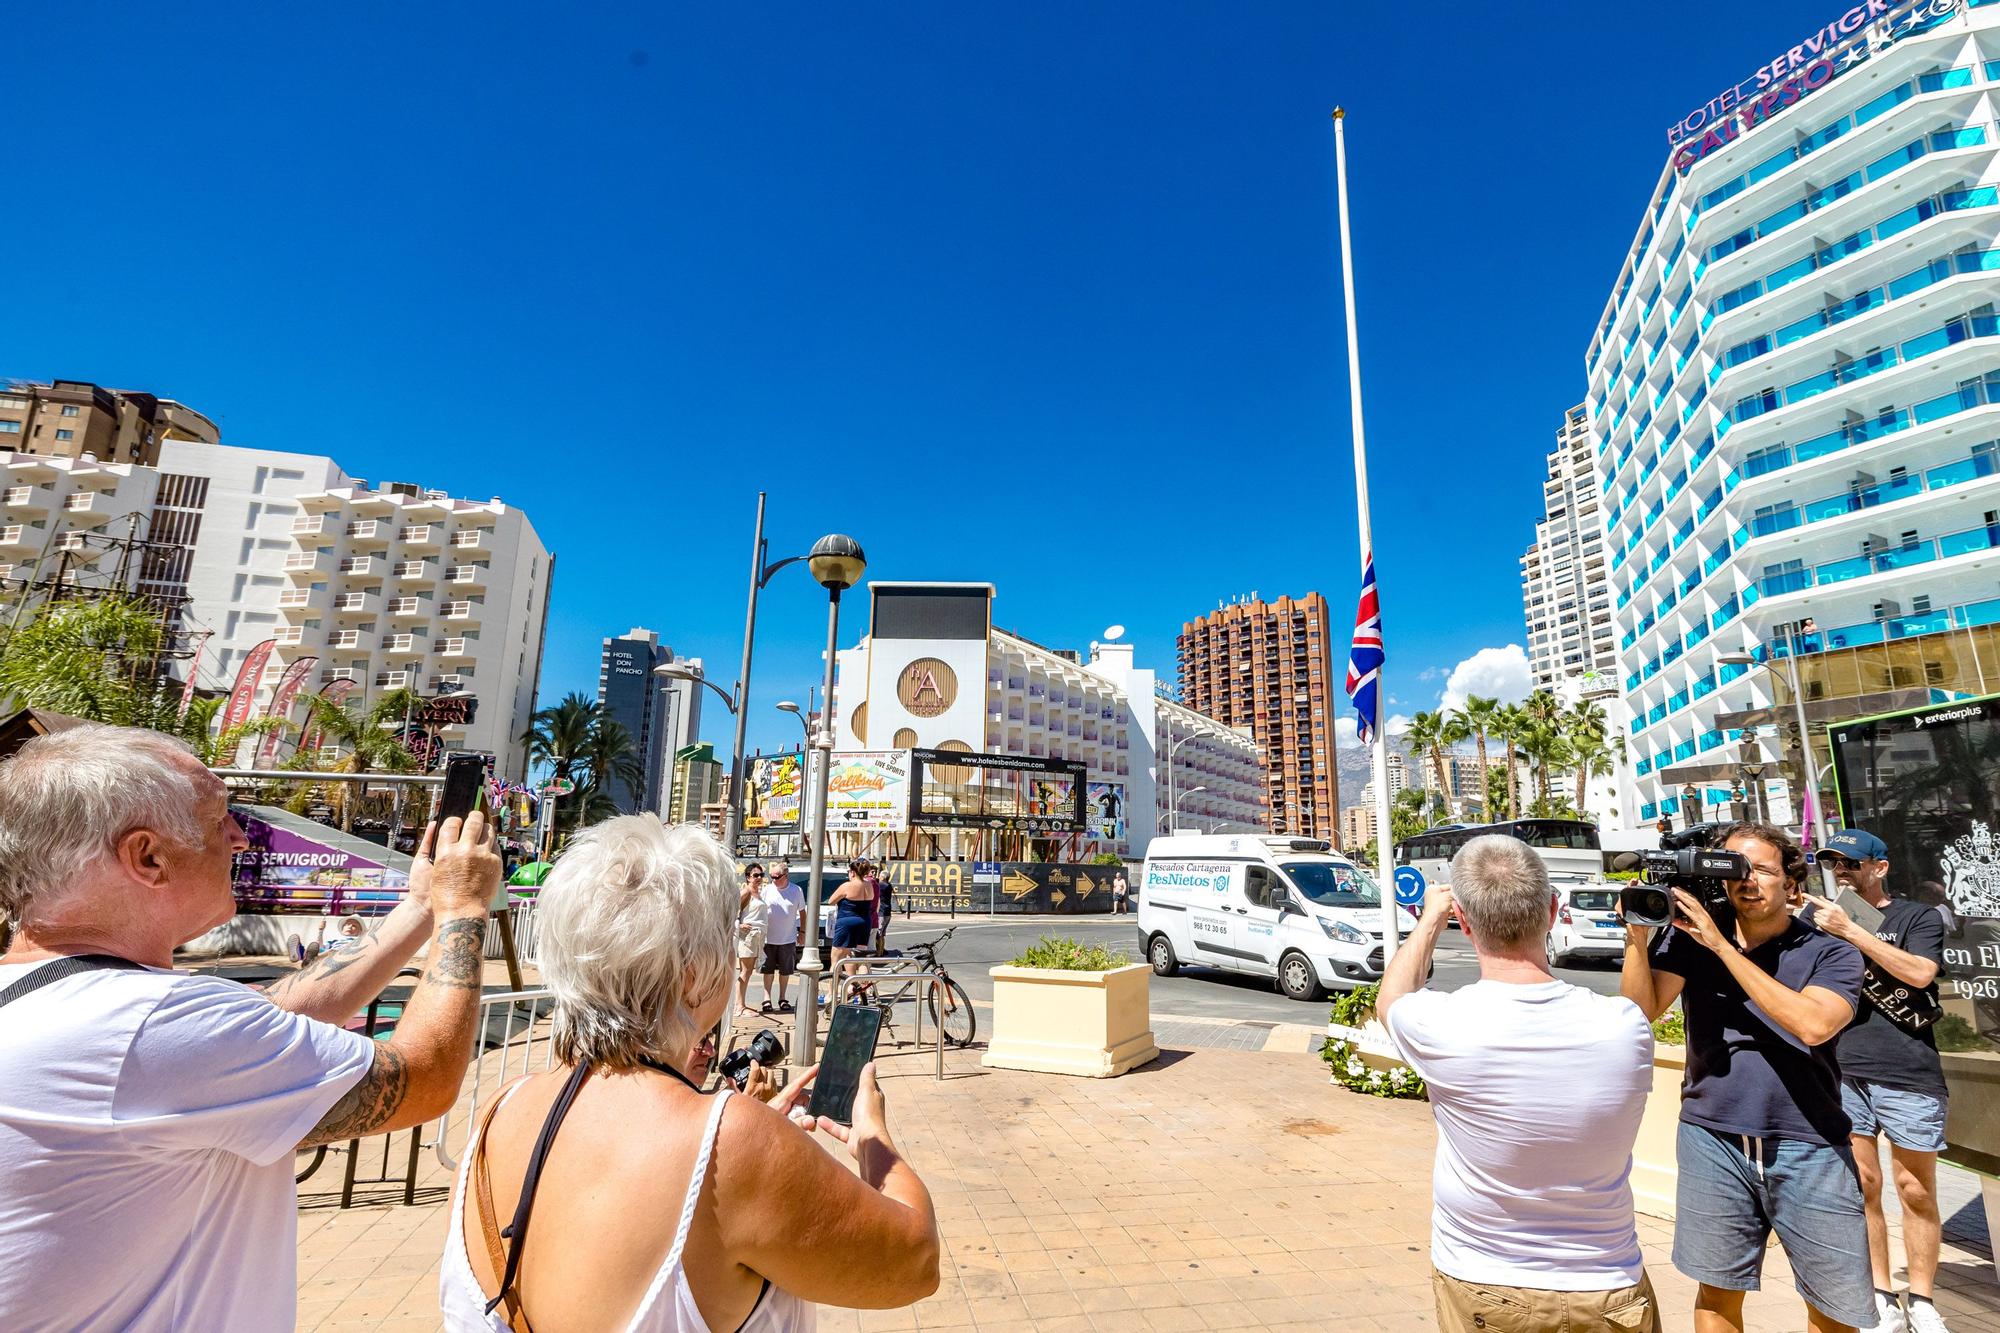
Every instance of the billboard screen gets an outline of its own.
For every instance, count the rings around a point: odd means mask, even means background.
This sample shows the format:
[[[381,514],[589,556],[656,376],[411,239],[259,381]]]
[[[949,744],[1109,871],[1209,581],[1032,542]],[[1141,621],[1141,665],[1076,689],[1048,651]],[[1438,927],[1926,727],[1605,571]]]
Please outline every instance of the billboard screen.
[[[834,831],[905,831],[908,826],[910,795],[910,757],[908,751],[833,752],[828,787],[828,829]]]
[[[917,797],[910,816],[913,826],[961,827],[1041,834],[1080,833],[1085,827],[1086,768],[1082,763],[1066,760],[916,748],[910,752],[912,789]]]
[[[1088,783],[1088,821],[1090,834],[1099,839],[1116,842],[1125,840],[1127,827],[1123,784],[1106,782],[1092,781]]]
[[[1984,1171],[2000,1170],[2000,696],[1941,704],[1834,725],[1830,728],[1840,817],[1845,825],[1876,833],[1889,847],[1889,895],[1932,905],[1946,918],[1945,968],[1938,986],[1945,1013],[1930,1030],[1940,1051],[1949,1094],[1947,1157]]]
[[[800,829],[805,784],[802,752],[783,752],[778,754],[753,756],[746,765],[742,829],[765,834],[797,833]]]

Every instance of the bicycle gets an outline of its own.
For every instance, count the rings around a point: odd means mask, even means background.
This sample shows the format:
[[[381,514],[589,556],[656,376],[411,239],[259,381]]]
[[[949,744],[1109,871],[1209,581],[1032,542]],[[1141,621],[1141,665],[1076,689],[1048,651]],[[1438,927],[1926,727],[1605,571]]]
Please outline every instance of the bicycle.
[[[857,974],[846,984],[849,999],[873,1005],[881,1011],[887,1026],[892,1016],[893,1006],[903,998],[915,999],[914,989],[921,985],[930,1018],[947,1043],[962,1048],[971,1046],[977,1037],[977,1014],[963,985],[952,979],[936,951],[952,937],[958,927],[952,926],[935,939],[911,946],[894,954],[869,955],[871,960],[909,959],[918,963],[917,971],[937,974],[937,984],[928,984],[890,972]]]

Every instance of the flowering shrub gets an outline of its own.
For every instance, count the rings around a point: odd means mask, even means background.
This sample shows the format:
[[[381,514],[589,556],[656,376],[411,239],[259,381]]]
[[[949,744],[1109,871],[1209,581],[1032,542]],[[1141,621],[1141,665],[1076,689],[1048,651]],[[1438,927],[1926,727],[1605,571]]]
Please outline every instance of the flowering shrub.
[[[1347,1041],[1331,1041],[1322,1049],[1322,1056],[1329,1065],[1333,1080],[1353,1091],[1390,1099],[1427,1099],[1427,1089],[1423,1079],[1412,1070],[1399,1065],[1385,1071],[1369,1067]]]

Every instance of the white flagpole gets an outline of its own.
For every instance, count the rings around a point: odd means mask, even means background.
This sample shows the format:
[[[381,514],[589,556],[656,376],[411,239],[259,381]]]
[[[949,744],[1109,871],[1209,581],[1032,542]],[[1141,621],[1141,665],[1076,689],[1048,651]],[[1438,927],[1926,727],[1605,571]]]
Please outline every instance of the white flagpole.
[[[1344,134],[1344,109],[1336,108],[1332,115],[1335,133],[1338,216],[1345,313],[1359,546],[1364,563],[1372,558],[1372,538],[1351,243]],[[1391,823],[1392,801],[1388,786],[1386,737],[1383,722],[1383,704],[1386,697],[1386,662],[1376,684],[1372,752],[1377,824],[1376,869],[1383,910],[1383,958],[1385,970],[1398,947],[1399,912],[1394,893],[1394,868]],[[1380,606],[1380,576],[1375,585]]]

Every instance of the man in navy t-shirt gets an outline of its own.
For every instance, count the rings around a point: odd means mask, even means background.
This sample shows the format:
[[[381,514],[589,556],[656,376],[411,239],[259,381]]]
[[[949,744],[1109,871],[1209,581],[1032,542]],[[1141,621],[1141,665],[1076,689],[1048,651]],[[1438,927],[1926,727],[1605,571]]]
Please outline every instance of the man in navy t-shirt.
[[[1768,1233],[1778,1231],[1814,1328],[1866,1325],[1875,1317],[1863,1198],[1849,1141],[1852,1125],[1842,1106],[1835,1041],[1853,1018],[1863,978],[1863,956],[1854,946],[1792,919],[1791,901],[1808,874],[1804,854],[1787,833],[1766,824],[1736,824],[1722,832],[1718,846],[1746,857],[1750,876],[1725,885],[1736,927],[1725,934],[1697,895],[1675,888],[1676,923],[1649,944],[1647,927],[1629,925],[1621,992],[1655,1020],[1679,997],[1686,1020],[1687,1054],[1679,1138],[1675,1266],[1700,1284],[1696,1311],[1710,1317],[1700,1326],[1742,1329],[1744,1293],[1758,1288]]]
[[[1853,944],[1863,953],[1867,968],[1857,1018],[1838,1040],[1843,1100],[1853,1124],[1853,1146],[1865,1198],[1878,1316],[1875,1328],[1884,1333],[1945,1333],[1945,1324],[1932,1301],[1942,1225],[1935,1190],[1936,1158],[1945,1145],[1946,1087],[1931,1025],[1941,1010],[1936,993],[1945,936],[1943,917],[1930,905],[1887,896],[1888,847],[1877,835],[1852,828],[1832,837],[1818,859],[1831,868],[1839,884],[1881,915],[1868,929],[1840,906],[1817,898],[1803,918],[1825,933]],[[1883,1178],[1880,1141],[1888,1138],[1902,1210],[1910,1297],[1907,1315],[1893,1289],[1887,1227],[1881,1204]]]

